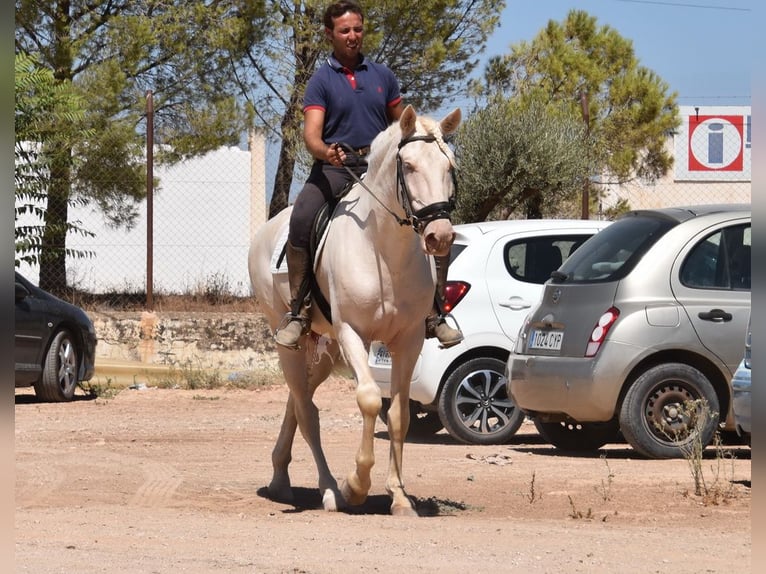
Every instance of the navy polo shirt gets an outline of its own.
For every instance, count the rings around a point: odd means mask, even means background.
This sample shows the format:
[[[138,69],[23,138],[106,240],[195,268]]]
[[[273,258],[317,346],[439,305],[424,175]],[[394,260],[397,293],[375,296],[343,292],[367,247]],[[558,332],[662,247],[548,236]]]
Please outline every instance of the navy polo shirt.
[[[384,65],[373,62],[364,57],[355,70],[349,70],[342,65],[331,55],[316,71],[309,80],[304,96],[304,111],[314,108],[324,109],[325,115],[323,137],[325,143],[343,142],[354,148],[361,148],[369,146],[374,138],[388,127],[389,123],[386,113],[387,107],[397,105],[401,99],[399,84],[391,70]]]

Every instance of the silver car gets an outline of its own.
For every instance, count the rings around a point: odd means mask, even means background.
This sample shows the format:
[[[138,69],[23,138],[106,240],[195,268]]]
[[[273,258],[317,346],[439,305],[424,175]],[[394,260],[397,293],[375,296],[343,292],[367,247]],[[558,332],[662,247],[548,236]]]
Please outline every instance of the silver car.
[[[588,451],[623,437],[637,451],[648,458],[673,458],[683,456],[684,448],[696,439],[709,445],[722,420],[733,431],[731,379],[742,356],[742,339],[750,315],[750,283],[751,213],[749,205],[712,205],[632,211],[582,245],[559,269],[546,284],[542,298],[526,319],[506,366],[508,392],[515,404],[533,419],[542,437],[560,449]]]

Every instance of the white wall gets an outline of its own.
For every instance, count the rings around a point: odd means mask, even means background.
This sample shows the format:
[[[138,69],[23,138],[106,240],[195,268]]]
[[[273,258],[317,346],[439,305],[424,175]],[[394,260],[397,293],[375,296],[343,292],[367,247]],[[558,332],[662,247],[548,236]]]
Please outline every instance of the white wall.
[[[221,148],[204,156],[169,167],[155,167],[153,175],[161,181],[153,202],[153,272],[155,292],[186,293],[207,285],[226,286],[228,292],[245,295],[251,291],[247,269],[247,254],[251,233],[251,218],[264,210],[252,208],[251,200],[265,204],[262,169],[262,150],[257,151],[261,166],[252,167],[251,152],[235,148]],[[147,230],[146,205],[144,201],[136,226],[130,231],[110,229],[104,225],[102,216],[91,208],[70,208],[70,221],[81,220],[81,226],[95,233],[93,238],[75,235],[68,237],[68,248],[95,251],[94,259],[67,259],[68,284],[94,293],[132,291],[144,291],[147,265]],[[38,269],[21,268],[21,272],[33,281],[37,281]]]

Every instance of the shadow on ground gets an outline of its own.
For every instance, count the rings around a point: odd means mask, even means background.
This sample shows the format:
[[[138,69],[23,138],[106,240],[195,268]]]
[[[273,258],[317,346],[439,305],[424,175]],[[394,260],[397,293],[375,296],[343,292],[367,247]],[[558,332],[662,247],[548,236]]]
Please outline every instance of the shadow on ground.
[[[302,487],[292,487],[294,500],[290,503],[272,499],[265,486],[257,490],[258,496],[286,506],[281,512],[287,514],[316,510],[323,510],[320,493],[318,489]],[[453,515],[460,511],[464,511],[468,509],[465,504],[443,499],[411,497],[419,517],[431,517]],[[391,498],[387,495],[370,495],[362,505],[346,508],[343,512],[350,515],[390,515]]]

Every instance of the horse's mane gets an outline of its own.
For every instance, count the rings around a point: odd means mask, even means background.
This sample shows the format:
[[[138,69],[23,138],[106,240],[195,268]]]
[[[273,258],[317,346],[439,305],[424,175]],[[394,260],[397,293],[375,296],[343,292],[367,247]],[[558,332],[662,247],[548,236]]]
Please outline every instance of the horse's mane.
[[[371,150],[368,159],[369,172],[376,172],[389,152],[390,146],[397,146],[402,137],[400,123],[397,121],[391,124],[388,128],[376,136],[371,145]],[[427,116],[417,116],[416,127],[415,133],[421,135],[431,135],[435,137],[437,145],[449,160],[453,168],[456,166],[455,161],[454,154],[445,141],[441,130],[440,123],[432,118]]]

